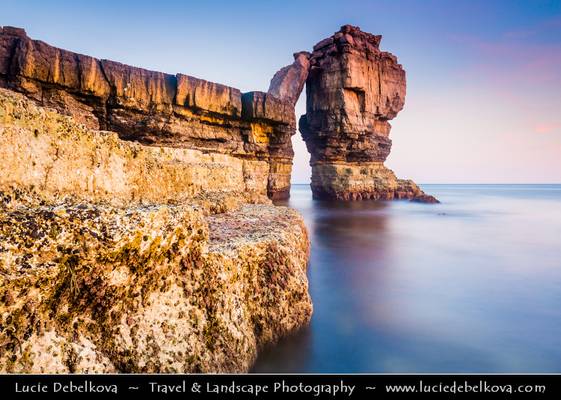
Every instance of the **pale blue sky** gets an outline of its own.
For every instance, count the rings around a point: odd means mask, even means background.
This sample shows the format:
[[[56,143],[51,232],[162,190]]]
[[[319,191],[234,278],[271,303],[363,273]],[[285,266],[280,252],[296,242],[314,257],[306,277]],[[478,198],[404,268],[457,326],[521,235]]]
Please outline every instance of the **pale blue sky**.
[[[400,175],[423,183],[442,182],[522,183],[543,182],[561,182],[561,1],[286,1],[98,1],[94,2],[1,0],[0,24],[24,27],[30,36],[70,50],[146,68],[172,73],[180,72],[237,87],[243,91],[266,90],[274,72],[291,61],[293,51],[306,50],[347,23],[360,26],[363,30],[383,35],[381,47],[397,55],[407,72],[408,88],[405,108],[392,123],[393,150],[386,164]],[[298,133],[293,138],[296,153],[293,182],[307,182],[309,178],[308,155]],[[303,114],[305,101],[302,97],[297,107],[297,114]]]

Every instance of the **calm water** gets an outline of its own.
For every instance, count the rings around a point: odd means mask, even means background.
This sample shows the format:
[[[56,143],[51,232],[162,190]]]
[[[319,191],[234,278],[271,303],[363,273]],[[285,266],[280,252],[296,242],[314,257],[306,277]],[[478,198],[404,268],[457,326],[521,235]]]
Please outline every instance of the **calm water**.
[[[310,233],[312,245],[309,269],[310,292],[314,303],[314,313],[310,326],[264,353],[253,369],[257,372],[561,372],[561,185],[424,185],[423,189],[441,199],[441,205],[426,205],[407,202],[366,202],[343,203],[313,201],[308,186],[293,186],[289,205],[302,213]]]

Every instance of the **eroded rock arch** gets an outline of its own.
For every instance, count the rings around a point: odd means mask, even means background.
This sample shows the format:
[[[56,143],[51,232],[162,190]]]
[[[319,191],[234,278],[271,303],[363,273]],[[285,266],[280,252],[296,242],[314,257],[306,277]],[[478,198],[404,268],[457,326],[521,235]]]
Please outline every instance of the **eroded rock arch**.
[[[306,113],[299,119],[299,128],[308,150],[312,169],[311,186],[314,197],[346,200],[407,198],[428,201],[435,200],[425,195],[416,184],[409,180],[398,180],[394,173],[383,164],[390,152],[392,143],[389,137],[391,126],[388,121],[394,118],[404,106],[406,90],[406,78],[404,70],[393,54],[380,50],[379,45],[382,37],[364,32],[357,27],[346,25],[332,36],[317,43],[312,53],[302,52],[294,54],[295,62],[277,72],[271,82],[269,93],[294,105],[306,83]]]
[[[306,114],[300,118],[299,127],[309,152],[312,169],[311,187],[315,197],[348,200],[409,198],[424,201],[437,201],[425,194],[411,180],[400,180],[383,164],[391,150],[390,121],[403,108],[406,89],[405,72],[395,56],[379,49],[381,36],[363,32],[357,27],[346,25],[332,36],[317,43],[311,52],[296,53],[292,64],[283,68],[274,75],[267,93],[256,91],[241,93],[238,89],[181,74],[172,75],[130,66],[108,60],[101,60],[54,47],[28,37],[23,29],[8,27],[0,28],[0,86],[21,92],[44,106],[53,107],[91,128],[116,131],[122,139],[137,141],[147,145],[189,148],[207,154],[219,154],[216,159],[225,168],[224,180],[237,181],[239,190],[276,199],[289,197],[293,154],[291,136],[296,132],[295,104],[306,84]]]

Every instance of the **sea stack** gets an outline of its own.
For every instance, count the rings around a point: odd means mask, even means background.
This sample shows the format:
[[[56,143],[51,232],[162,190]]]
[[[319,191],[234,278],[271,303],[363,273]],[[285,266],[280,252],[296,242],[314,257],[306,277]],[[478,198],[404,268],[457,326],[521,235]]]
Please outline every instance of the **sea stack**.
[[[394,55],[379,49],[382,36],[369,34],[352,25],[345,25],[332,36],[317,43],[309,59],[310,70],[306,82],[306,114],[300,118],[299,127],[311,157],[312,175],[311,187],[315,198],[346,200],[381,199],[414,199],[425,202],[437,202],[434,197],[427,195],[412,181],[398,179],[392,171],[383,165],[392,148],[389,136],[391,126],[389,122],[403,109],[406,91],[406,73]]]

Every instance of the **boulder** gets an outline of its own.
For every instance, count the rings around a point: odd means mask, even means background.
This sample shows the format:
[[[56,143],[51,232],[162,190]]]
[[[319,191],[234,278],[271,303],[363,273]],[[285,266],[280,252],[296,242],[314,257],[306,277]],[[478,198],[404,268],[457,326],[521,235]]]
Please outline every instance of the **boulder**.
[[[148,146],[120,139],[116,133],[92,130],[70,117],[40,106],[19,93],[0,88],[0,156],[3,172],[0,178],[0,373],[243,372],[250,369],[259,351],[310,322],[312,310],[306,274],[309,246],[304,220],[292,209],[273,206],[265,195],[270,165],[265,161],[245,160],[224,154],[211,154],[192,149]]]

